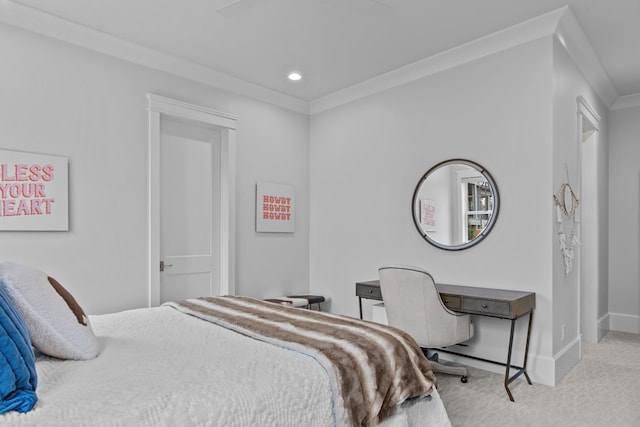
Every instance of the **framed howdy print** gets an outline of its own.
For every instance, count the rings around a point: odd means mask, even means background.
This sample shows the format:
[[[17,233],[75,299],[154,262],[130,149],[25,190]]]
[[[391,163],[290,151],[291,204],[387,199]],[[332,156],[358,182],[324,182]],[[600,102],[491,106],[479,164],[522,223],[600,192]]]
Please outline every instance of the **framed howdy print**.
[[[256,232],[295,232],[295,190],[293,186],[273,183],[259,182],[256,186]]]

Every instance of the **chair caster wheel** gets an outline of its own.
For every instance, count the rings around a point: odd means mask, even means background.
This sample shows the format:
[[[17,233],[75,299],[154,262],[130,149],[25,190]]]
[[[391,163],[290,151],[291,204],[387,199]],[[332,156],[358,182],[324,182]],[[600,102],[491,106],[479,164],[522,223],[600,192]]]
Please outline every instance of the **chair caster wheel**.
[[[466,376],[462,376],[461,378],[461,382],[463,383],[467,383],[468,381],[468,377]]]

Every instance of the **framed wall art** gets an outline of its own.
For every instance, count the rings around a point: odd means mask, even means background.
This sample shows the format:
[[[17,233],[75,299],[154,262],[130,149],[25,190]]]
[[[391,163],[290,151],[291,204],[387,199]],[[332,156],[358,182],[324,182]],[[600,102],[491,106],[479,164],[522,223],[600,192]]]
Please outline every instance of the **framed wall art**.
[[[295,232],[295,190],[293,186],[282,184],[263,182],[259,182],[256,186],[256,232]]]
[[[69,231],[68,213],[68,158],[64,157],[5,150],[0,150],[0,231]]]

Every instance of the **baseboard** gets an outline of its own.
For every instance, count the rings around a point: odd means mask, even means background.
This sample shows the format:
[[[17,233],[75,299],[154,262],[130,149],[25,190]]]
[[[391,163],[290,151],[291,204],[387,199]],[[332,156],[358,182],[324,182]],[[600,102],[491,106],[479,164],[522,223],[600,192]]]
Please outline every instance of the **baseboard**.
[[[608,313],[599,319],[598,319],[596,327],[597,327],[597,337],[598,343],[610,329],[610,314]]]
[[[527,372],[532,382],[550,386],[554,386],[572,369],[578,364],[581,358],[581,338],[577,337],[569,343],[553,357],[543,356],[535,354],[529,354],[527,366]],[[442,358],[492,372],[503,374],[505,373],[505,368],[501,366],[467,358],[454,356],[444,353],[440,355]]]
[[[527,364],[527,372],[532,382],[549,386],[553,386],[557,385],[556,376],[558,361],[551,357],[543,356],[529,353]],[[441,359],[488,371],[504,375],[506,367],[496,364],[475,359],[450,354],[443,352],[439,354]],[[569,357],[563,359],[560,363],[571,363]],[[526,381],[522,375],[518,381]],[[513,368],[510,373],[512,375],[516,372]],[[575,366],[576,361],[571,367]]]
[[[581,358],[581,337],[577,337],[557,353],[554,358],[554,385],[558,383],[564,376],[580,362]]]
[[[632,315],[616,313],[609,313],[609,329],[614,331],[625,332],[629,333],[640,334],[640,315]]]

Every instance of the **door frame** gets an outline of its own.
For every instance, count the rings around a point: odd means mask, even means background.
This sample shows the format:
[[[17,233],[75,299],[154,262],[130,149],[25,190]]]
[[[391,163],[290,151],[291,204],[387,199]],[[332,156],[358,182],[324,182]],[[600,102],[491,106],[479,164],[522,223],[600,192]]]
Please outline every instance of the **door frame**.
[[[148,306],[152,307],[160,304],[160,273],[159,268],[160,256],[160,156],[161,122],[163,118],[171,118],[202,126],[221,128],[220,201],[220,211],[218,217],[220,234],[219,247],[219,281],[221,294],[235,295],[235,187],[236,165],[236,135],[237,117],[229,114],[220,112],[204,107],[149,93],[147,94],[148,106],[149,133],[148,137],[149,173],[148,202]]]
[[[598,184],[600,180],[598,162],[598,140],[600,116],[597,112],[582,96],[577,96],[578,151],[578,174],[580,182],[580,190],[581,204],[578,209],[577,228],[580,245],[577,245],[578,257],[578,279],[577,294],[578,308],[577,312],[578,336],[586,342],[597,343],[605,332],[598,318],[599,297],[600,289],[603,285],[600,281],[600,264],[601,260],[599,255],[601,218],[599,213],[600,199]],[[587,230],[590,225],[591,229]]]

